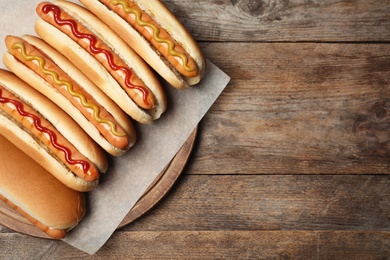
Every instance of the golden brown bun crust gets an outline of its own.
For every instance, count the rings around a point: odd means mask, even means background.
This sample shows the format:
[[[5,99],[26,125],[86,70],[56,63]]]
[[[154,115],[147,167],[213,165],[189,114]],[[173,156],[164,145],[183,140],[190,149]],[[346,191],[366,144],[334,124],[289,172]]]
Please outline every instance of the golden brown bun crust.
[[[83,7],[68,1],[57,0],[53,3],[62,8],[73,16],[78,17],[84,26],[85,26],[90,30],[106,44],[124,61],[127,66],[132,69],[135,73],[145,84],[150,90],[156,99],[155,107],[148,112],[154,120],[158,119],[165,111],[167,106],[167,102],[164,90],[159,80],[146,62],[136,53],[114,32],[104,23],[91,12]]]
[[[62,238],[66,230],[73,228],[81,221],[86,211],[84,194],[73,190],[65,186],[28,156],[6,139],[0,135],[0,162],[2,166],[0,177],[0,194],[8,200],[18,208],[30,216],[30,220],[49,235],[54,238]]]
[[[82,88],[84,87],[73,80],[69,75],[64,72],[69,68],[62,69],[52,60],[61,55],[53,49],[51,53],[56,55],[48,59],[45,50],[41,51],[21,38],[14,36],[7,36],[5,40],[8,51],[3,57],[4,64],[22,79],[57,104],[67,113],[104,149],[111,154],[115,155],[119,153],[122,154],[130,148],[130,143],[128,135],[105,108],[100,103],[96,101],[93,95],[98,89],[94,92],[89,93]],[[30,61],[24,58],[21,46],[23,47],[28,55],[33,55],[34,59],[41,59],[43,64],[37,65],[34,61]],[[111,123],[124,136],[118,136],[113,133],[108,125],[99,123],[98,119]],[[56,83],[59,78],[63,82],[68,83],[67,89],[63,88],[61,84]],[[46,70],[57,75],[55,78],[43,72]],[[7,54],[11,53],[16,59],[10,59]],[[95,111],[92,107],[98,110],[99,119],[96,117]],[[13,48],[17,43],[18,49]],[[31,69],[33,73],[25,71]]]
[[[98,61],[69,37],[53,26],[43,20],[38,18],[35,24],[35,30],[38,35],[53,47],[59,51],[70,60],[75,63],[75,65],[112,99],[129,115],[135,120],[142,123],[150,123],[154,120],[149,114],[139,109],[135,103],[127,96],[125,92],[118,83]]]
[[[174,70],[171,65],[167,65],[167,61],[162,59],[160,54],[150,47],[150,43],[133,28],[130,24],[115,13],[111,11],[99,0],[80,0],[84,5],[103,21],[107,24],[119,35],[152,67],[169,83],[176,88],[180,89],[184,89],[191,85],[197,84],[203,77],[205,73],[205,60],[201,51],[198,45],[191,35],[169,9],[160,1],[139,0],[133,1],[149,15],[161,26],[168,31],[173,38],[182,46],[195,61],[199,71],[199,75],[195,77],[184,77]]]
[[[54,3],[62,9],[71,16],[75,16],[75,13],[79,13],[89,21],[98,24],[99,38],[102,38],[101,34],[105,35],[105,39],[101,39],[111,48],[115,49],[114,53],[120,57],[137,75],[145,84],[150,90],[157,100],[157,104],[153,109],[147,110],[140,107],[127,95],[125,91],[116,80],[99,61],[85,50],[75,41],[54,26],[40,18],[38,18],[35,24],[35,30],[38,35],[49,44],[71,60],[74,64],[81,71],[113,100],[129,115],[135,120],[144,124],[149,124],[160,117],[162,113],[166,111],[166,99],[164,91],[157,77],[147,64],[107,26],[86,9],[80,6],[70,2],[59,1]],[[91,31],[91,28],[86,21],[81,24]],[[124,59],[123,55],[129,55],[131,62],[129,63]],[[38,5],[37,14],[41,13]],[[108,38],[110,44],[106,43]],[[117,39],[122,42],[117,43]],[[76,21],[81,18],[77,18]]]
[[[14,74],[8,71],[0,69],[0,84],[10,90],[18,96],[23,98],[27,103],[31,104],[37,110],[41,112],[45,117],[49,121],[82,153],[93,162],[98,167],[101,172],[106,172],[108,165],[107,157],[102,148],[97,145],[73,119],[63,112],[61,108],[52,102],[41,102],[46,99],[44,96],[23,81]],[[6,53],[3,57],[13,59],[12,56]]]
[[[136,140],[136,133],[133,125],[130,119],[126,113],[114,102],[106,95],[96,86],[82,73],[65,57],[52,47],[41,39],[37,37],[29,35],[25,35],[21,37],[21,38],[40,50],[53,60],[56,64],[81,86],[89,93],[93,96],[96,101],[104,107],[115,119],[119,124],[126,132],[128,136],[129,140],[129,144],[127,148],[122,150],[114,147],[106,146],[106,150],[112,155],[116,156],[124,154],[127,150],[135,144]]]
[[[88,91],[93,94],[94,98],[99,102],[104,105],[106,109],[110,112],[121,125],[132,139],[131,141],[131,145],[135,144],[136,139],[136,135],[134,127],[130,119],[126,113],[114,102],[91,82],[83,73],[79,70],[65,57],[41,39],[37,37],[29,35],[23,35],[22,38],[39,49],[44,51],[52,58],[54,62],[70,75],[76,82],[81,82],[80,84]]]
[[[84,155],[94,163],[98,167],[101,172],[106,170],[108,166],[106,155],[100,147],[94,142],[89,137],[69,116],[57,106],[48,100],[42,95],[11,73],[4,70],[0,70],[0,84],[6,89],[8,89],[20,97],[24,97],[24,102],[26,102],[39,111],[48,121],[52,121],[54,126],[65,136],[69,136],[68,140],[76,141],[76,145],[86,145],[85,149],[89,149],[88,153]],[[0,109],[0,133],[4,136],[20,149],[24,150],[28,154],[54,176],[68,187],[80,191],[87,191],[95,188],[98,184],[98,180],[94,181],[85,181],[75,175],[61,162],[45,149],[45,147],[41,144],[28,133],[8,117]]]
[[[143,10],[154,18],[158,24],[169,31],[171,36],[184,48],[195,61],[198,67],[199,75],[195,77],[188,77],[184,80],[190,85],[194,85],[200,82],[203,77],[205,73],[206,65],[204,57],[202,52],[199,46],[195,40],[192,36],[184,26],[177,18],[167,7],[162,1],[158,1],[154,2],[149,0],[134,0]]]

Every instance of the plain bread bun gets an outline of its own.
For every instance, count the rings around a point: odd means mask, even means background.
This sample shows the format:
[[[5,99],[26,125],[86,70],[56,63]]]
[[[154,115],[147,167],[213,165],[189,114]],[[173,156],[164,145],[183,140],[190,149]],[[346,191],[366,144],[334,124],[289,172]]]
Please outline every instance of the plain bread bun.
[[[0,175],[0,199],[5,201],[18,211],[29,218],[32,222],[53,238],[59,239],[64,237],[66,232],[76,226],[81,220],[86,212],[85,197],[83,193],[75,191],[65,186],[33,160],[4,137],[0,135],[0,162],[2,166],[2,172]]]

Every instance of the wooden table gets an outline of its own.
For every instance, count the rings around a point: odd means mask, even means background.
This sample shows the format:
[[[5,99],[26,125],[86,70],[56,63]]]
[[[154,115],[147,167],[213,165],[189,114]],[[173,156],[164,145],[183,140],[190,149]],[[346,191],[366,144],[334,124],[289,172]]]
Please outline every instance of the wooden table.
[[[206,57],[232,77],[231,82],[200,124],[197,141],[187,167],[175,187],[157,207],[139,220],[117,231],[97,254],[90,256],[62,242],[29,237],[0,227],[0,258],[11,259],[55,258],[112,259],[124,258],[173,259],[187,258],[276,259],[383,259],[390,256],[390,94],[390,2],[374,0],[311,0],[223,0],[217,1],[195,0],[164,0],[166,4],[173,10],[200,43]]]

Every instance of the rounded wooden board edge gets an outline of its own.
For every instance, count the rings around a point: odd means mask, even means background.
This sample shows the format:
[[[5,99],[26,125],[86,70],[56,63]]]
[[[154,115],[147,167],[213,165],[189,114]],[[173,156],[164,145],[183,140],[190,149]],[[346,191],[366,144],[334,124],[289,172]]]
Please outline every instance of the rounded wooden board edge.
[[[198,128],[195,128],[189,137],[169,164],[159,175],[155,180],[149,187],[145,193],[129,212],[119,225],[118,228],[122,227],[129,224],[143,215],[149,211],[155,206],[164,198],[174,185],[178,179],[187,163],[194,146]]]
[[[162,172],[157,177],[140,199],[129,212],[118,227],[118,229],[129,224],[149,211],[162,200],[174,185],[181,174],[191,154],[197,135],[198,127],[196,127],[172,160]],[[0,225],[16,232],[34,237],[53,239],[47,235],[26,219],[5,203],[0,200]]]

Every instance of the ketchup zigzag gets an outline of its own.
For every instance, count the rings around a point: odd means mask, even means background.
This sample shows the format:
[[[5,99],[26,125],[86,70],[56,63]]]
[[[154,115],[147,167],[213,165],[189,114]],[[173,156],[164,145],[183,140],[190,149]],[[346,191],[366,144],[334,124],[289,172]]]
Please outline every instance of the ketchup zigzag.
[[[83,106],[92,109],[94,113],[94,118],[100,123],[104,123],[109,125],[113,134],[117,136],[126,136],[126,133],[117,131],[116,126],[111,120],[104,119],[99,116],[100,112],[100,108],[96,105],[92,103],[87,101],[86,96],[81,93],[74,91],[73,86],[71,83],[60,79],[58,74],[56,72],[49,70],[45,68],[45,61],[42,57],[33,55],[28,55],[25,48],[24,43],[18,42],[12,45],[12,49],[19,49],[24,59],[28,61],[35,60],[39,63],[40,68],[44,74],[49,75],[53,78],[54,82],[60,85],[64,85],[67,87],[67,91],[73,96],[79,98]]]
[[[68,26],[71,28],[72,32],[77,38],[82,39],[82,38],[90,40],[90,51],[94,54],[104,54],[106,57],[109,64],[112,69],[117,71],[121,70],[126,74],[125,81],[126,86],[131,89],[136,89],[142,93],[142,97],[143,101],[146,105],[149,105],[148,97],[150,92],[142,86],[134,85],[136,84],[131,83],[130,79],[133,74],[128,68],[115,64],[113,55],[110,50],[103,49],[96,46],[97,40],[95,36],[91,34],[87,34],[80,32],[75,21],[70,19],[63,19],[59,16],[61,16],[62,10],[57,6],[51,4],[47,4],[42,7],[42,12],[46,14],[53,12],[53,16],[56,23],[60,26]]]
[[[110,2],[114,5],[118,5],[122,6],[123,11],[127,14],[131,14],[130,13],[134,14],[136,23],[140,26],[144,27],[146,26],[152,29],[153,31],[153,37],[157,43],[164,43],[168,45],[168,50],[170,55],[180,58],[182,61],[182,65],[184,69],[190,72],[195,70],[196,69],[192,67],[192,68],[187,65],[188,61],[188,57],[186,56],[182,53],[174,49],[176,45],[172,40],[163,38],[159,36],[160,34],[160,28],[154,24],[149,22],[142,19],[142,15],[141,11],[136,9],[136,8],[131,7],[129,3],[123,0],[113,0]],[[134,3],[133,6],[137,6]]]
[[[15,106],[16,110],[20,115],[24,117],[28,117],[32,119],[34,127],[41,132],[46,134],[50,136],[50,140],[53,146],[58,150],[64,153],[66,160],[69,164],[74,165],[78,164],[81,165],[84,172],[86,175],[91,165],[87,162],[82,160],[77,160],[72,158],[72,153],[70,149],[58,143],[57,139],[57,135],[51,130],[43,126],[42,127],[41,119],[37,116],[33,114],[26,111],[25,110],[23,105],[20,101],[4,97],[2,89],[0,89],[0,103],[4,104],[7,103],[13,104]]]

